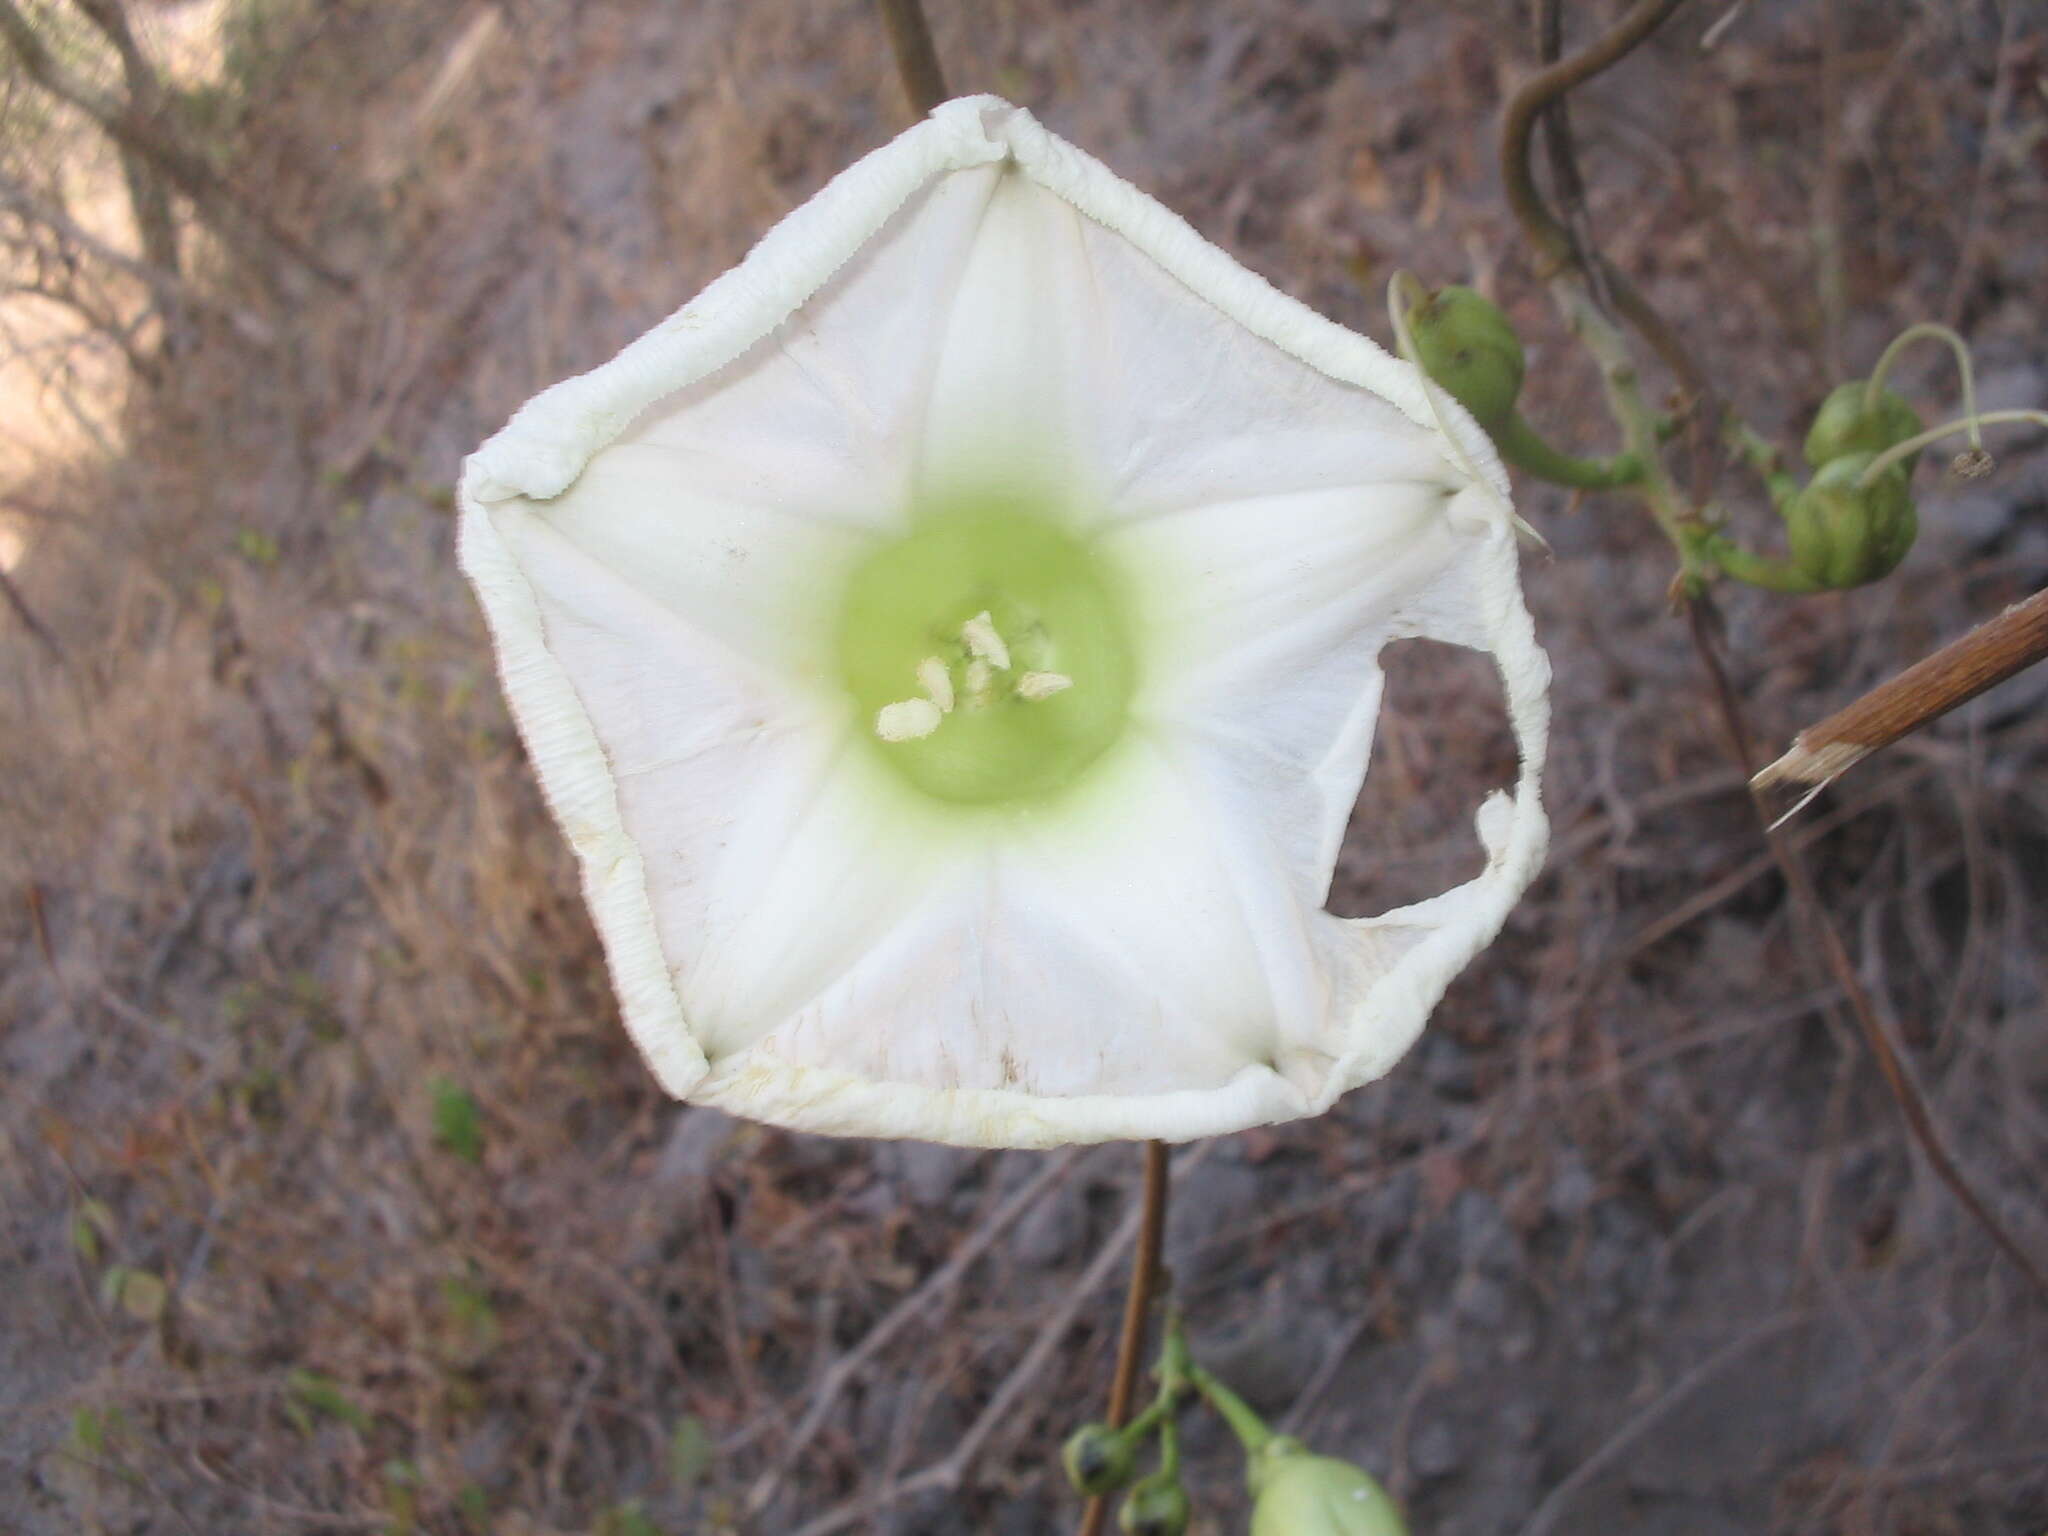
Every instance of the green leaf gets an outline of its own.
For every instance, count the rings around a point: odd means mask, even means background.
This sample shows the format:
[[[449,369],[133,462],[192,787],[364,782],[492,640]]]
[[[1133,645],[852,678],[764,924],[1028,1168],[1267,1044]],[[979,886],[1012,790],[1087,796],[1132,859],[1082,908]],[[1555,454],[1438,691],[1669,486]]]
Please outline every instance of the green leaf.
[[[694,1489],[709,1469],[714,1455],[714,1448],[704,1424],[697,1415],[683,1416],[676,1424],[670,1438],[668,1452],[668,1470],[676,1489],[685,1495]]]
[[[280,556],[279,545],[274,537],[258,529],[244,528],[237,533],[235,541],[237,552],[246,560],[253,564],[264,567],[275,566]]]
[[[106,1423],[97,1411],[89,1407],[80,1407],[74,1414],[72,1426],[72,1436],[75,1443],[86,1453],[96,1458],[104,1456],[107,1442]]]
[[[435,1139],[438,1145],[453,1155],[473,1164],[480,1163],[483,1151],[483,1132],[479,1107],[468,1091],[450,1079],[443,1077],[433,1080],[429,1087],[433,1100],[432,1116]]]
[[[294,1368],[286,1378],[290,1402],[302,1408],[339,1421],[360,1432],[367,1432],[372,1426],[372,1416],[345,1394],[339,1383],[321,1373],[305,1368]],[[308,1427],[298,1415],[294,1417],[302,1429]]]
[[[487,1346],[495,1342],[498,1332],[496,1311],[488,1289],[469,1275],[444,1277],[440,1287],[443,1301],[451,1318],[476,1340]]]
[[[87,1264],[97,1264],[106,1242],[114,1236],[115,1223],[112,1212],[101,1200],[88,1198],[79,1203],[72,1217],[70,1235],[74,1249]]]
[[[163,1279],[148,1270],[130,1268],[124,1269],[118,1296],[121,1307],[129,1316],[139,1322],[154,1323],[162,1317],[168,1302],[168,1287]]]
[[[645,1514],[638,1500],[631,1500],[614,1506],[600,1517],[593,1531],[593,1536],[664,1536]]]

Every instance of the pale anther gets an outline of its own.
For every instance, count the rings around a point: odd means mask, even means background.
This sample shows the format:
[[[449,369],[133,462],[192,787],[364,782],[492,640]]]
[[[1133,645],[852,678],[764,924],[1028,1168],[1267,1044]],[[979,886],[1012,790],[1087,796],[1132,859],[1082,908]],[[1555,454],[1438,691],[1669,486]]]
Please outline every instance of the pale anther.
[[[894,743],[925,738],[937,730],[942,718],[939,708],[933,701],[923,698],[912,698],[889,704],[878,711],[875,723],[875,733],[883,742]]]
[[[993,674],[989,661],[978,658],[968,663],[964,675],[966,699],[971,706],[981,706],[988,703],[992,694]]]
[[[962,628],[961,637],[971,656],[986,661],[996,669],[1007,670],[1010,666],[1010,657],[1007,645],[995,627],[990,612],[984,610],[967,621]]]
[[[1073,686],[1073,679],[1063,674],[1046,671],[1031,671],[1020,675],[1015,689],[1021,697],[1028,701],[1036,701],[1048,698]]]
[[[950,674],[946,664],[939,657],[931,656],[920,661],[916,670],[917,679],[929,699],[943,714],[954,709],[955,697]]]

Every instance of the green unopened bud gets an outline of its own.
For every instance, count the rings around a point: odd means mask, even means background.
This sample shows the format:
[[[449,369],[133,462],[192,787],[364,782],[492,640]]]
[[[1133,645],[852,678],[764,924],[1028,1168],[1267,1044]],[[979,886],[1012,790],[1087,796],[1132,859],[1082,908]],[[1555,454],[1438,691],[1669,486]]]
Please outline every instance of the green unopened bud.
[[[1417,361],[1429,377],[1460,403],[1490,435],[1498,436],[1509,424],[1524,380],[1525,360],[1522,345],[1502,311],[1472,288],[1454,285],[1440,289],[1408,314]]]
[[[1793,565],[1822,588],[1848,588],[1880,579],[1898,566],[1917,535],[1917,517],[1907,480],[1909,467],[1904,461],[1882,472],[1866,486],[1857,482],[1875,455],[1865,451],[1828,460],[1817,469],[1810,483],[1787,502],[1782,513]]]
[[[1803,446],[1806,459],[1815,469],[1853,454],[1874,455],[1919,433],[1924,423],[1908,403],[1888,388],[1880,388],[1872,398],[1866,381],[1856,380],[1840,385],[1829,394],[1816,415]],[[1909,475],[1913,461],[1905,461]]]
[[[1251,1463],[1247,1478],[1255,1499],[1249,1536],[1407,1536],[1407,1528],[1396,1506],[1374,1478],[1351,1463],[1310,1453],[1300,1441],[1287,1436],[1272,1439]]]
[[[1119,1528],[1128,1536],[1183,1536],[1191,1519],[1190,1501],[1176,1474],[1163,1471],[1141,1481],[1126,1499],[1119,1512]]]
[[[1068,1438],[1062,1450],[1062,1461],[1070,1483],[1078,1493],[1088,1497],[1105,1495],[1127,1486],[1134,1475],[1137,1445],[1135,1437],[1099,1421],[1083,1425]]]

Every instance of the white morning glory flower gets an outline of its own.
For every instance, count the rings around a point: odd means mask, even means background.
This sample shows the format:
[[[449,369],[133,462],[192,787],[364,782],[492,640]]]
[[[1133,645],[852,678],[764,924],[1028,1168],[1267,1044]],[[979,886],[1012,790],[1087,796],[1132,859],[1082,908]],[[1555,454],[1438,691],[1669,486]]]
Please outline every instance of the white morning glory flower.
[[[505,689],[557,818],[576,849],[627,1026],[665,1088],[680,1097],[798,1129],[992,1146],[1214,1134],[1319,1112],[1405,1052],[1454,973],[1493,936],[1540,863],[1547,668],[1519,594],[1506,482],[1485,436],[1404,363],[1283,296],[1021,110],[987,97],[955,101],[840,176],[771,232],[743,263],[604,367],[543,392],[468,461],[462,487],[461,555],[494,631]],[[1378,715],[1383,644],[1418,635],[1493,653],[1523,758],[1518,784],[1479,807],[1484,872],[1436,898],[1361,920],[1321,909]]]

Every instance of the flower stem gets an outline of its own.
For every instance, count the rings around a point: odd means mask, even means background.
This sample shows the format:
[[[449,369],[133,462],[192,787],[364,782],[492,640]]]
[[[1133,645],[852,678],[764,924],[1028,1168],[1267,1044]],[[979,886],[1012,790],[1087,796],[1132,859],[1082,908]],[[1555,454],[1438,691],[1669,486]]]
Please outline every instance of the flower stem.
[[[1496,440],[1504,460],[1539,478],[1566,487],[1587,490],[1607,490],[1635,484],[1643,478],[1643,465],[1635,455],[1626,452],[1609,459],[1588,459],[1568,455],[1545,442],[1519,413],[1513,414]]]
[[[1247,1461],[1255,1460],[1275,1436],[1258,1416],[1238,1395],[1203,1368],[1196,1366],[1190,1371],[1190,1379],[1206,1401],[1222,1417],[1241,1443]]]
[[[1899,461],[1943,438],[1967,431],[1975,438],[1977,428],[1983,425],[2027,423],[2048,426],[2048,412],[2026,409],[2014,409],[1987,412],[1945,423],[1894,445],[1872,460],[1856,481],[1859,488],[1866,486]],[[1986,457],[1975,473],[1981,473],[1991,465]]]
[[[921,118],[947,98],[947,90],[920,0],[879,0],[905,93],[914,112]]]
[[[1129,1417],[1140,1368],[1151,1305],[1159,1281],[1164,1229],[1169,1197],[1169,1154],[1165,1144],[1153,1139],[1144,1143],[1142,1217],[1105,1422],[1120,1428]],[[1096,1496],[1085,1507],[1079,1536],[1099,1536],[1109,1508],[1106,1499]]]
[[[1940,340],[1950,347],[1955,357],[1959,374],[1964,418],[1971,422],[1971,447],[1981,450],[1981,439],[1976,430],[1977,414],[1973,369],[1969,350],[1959,334],[1947,326],[1932,322],[1923,322],[1906,328],[1889,344],[1873,369],[1863,394],[1863,410],[1867,414],[1874,410],[1890,369],[1907,346],[1922,339]]]

